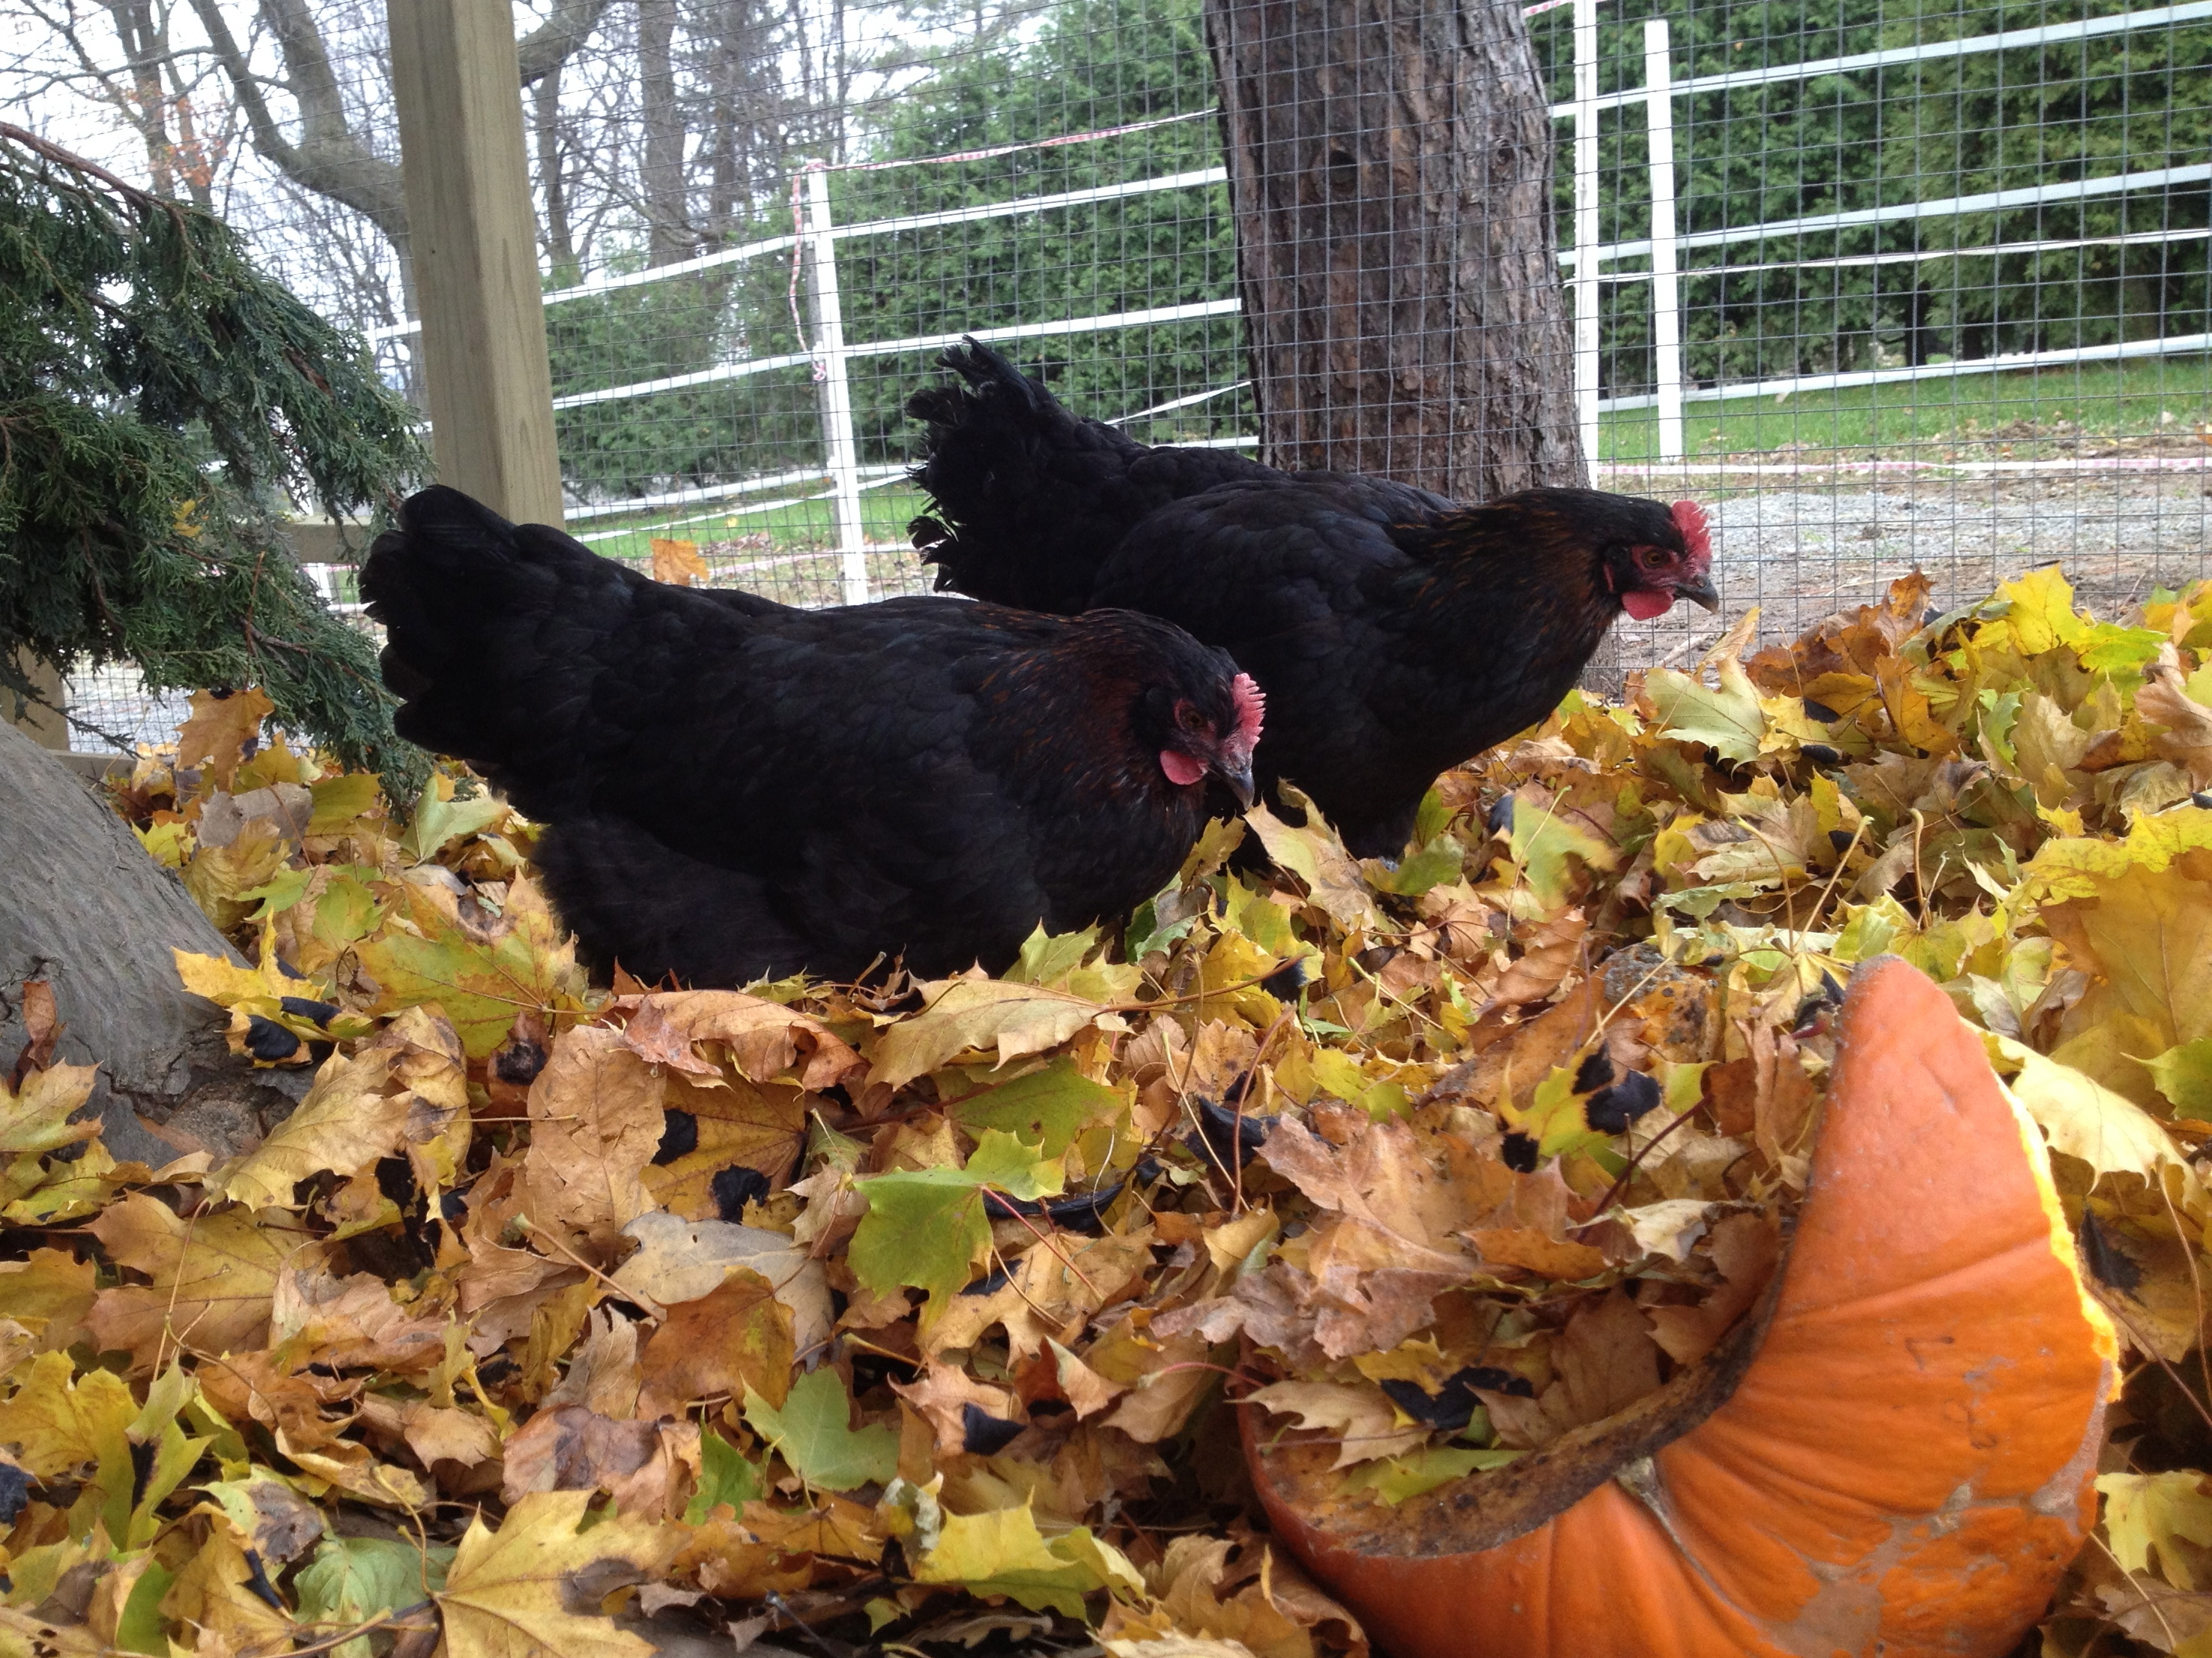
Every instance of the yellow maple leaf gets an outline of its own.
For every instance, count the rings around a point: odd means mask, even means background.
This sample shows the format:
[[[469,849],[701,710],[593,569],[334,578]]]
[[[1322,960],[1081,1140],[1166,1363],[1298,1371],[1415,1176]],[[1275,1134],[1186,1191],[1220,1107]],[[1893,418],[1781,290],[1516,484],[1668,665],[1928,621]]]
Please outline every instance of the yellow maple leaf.
[[[2205,1475],[2192,1469],[2151,1474],[2111,1473],[2099,1476],[2094,1484],[2105,1498],[2104,1524],[2115,1560],[2128,1572],[2149,1570],[2154,1554],[2162,1576],[2174,1587],[2190,1591],[2198,1588],[2185,1551],[2175,1546],[2180,1540],[2201,1547],[2212,1546],[2212,1494]]]
[[[150,1285],[125,1284],[102,1291],[85,1321],[103,1348],[131,1351],[139,1369],[152,1368],[165,1345],[217,1353],[259,1346],[267,1332],[277,1274],[285,1264],[313,1241],[302,1226],[280,1213],[231,1209],[186,1218],[150,1196],[137,1193],[109,1206],[90,1226],[116,1262],[151,1277]]]
[[[872,1056],[871,1083],[898,1087],[935,1069],[964,1051],[995,1051],[999,1064],[1056,1048],[1088,1025],[1115,1020],[1114,1029],[1122,1029],[1116,1016],[1097,1002],[1046,987],[985,980],[954,979],[922,986],[927,1004],[923,1011],[900,1021],[879,1036]]]
[[[1033,1611],[1055,1610],[1074,1619],[1083,1616],[1081,1595],[1103,1588],[1141,1594],[1144,1580],[1125,1556],[1079,1527],[1048,1540],[1040,1533],[1029,1503],[970,1516],[945,1515],[937,1543],[915,1566],[916,1582],[961,1585],[972,1594],[1005,1595]]]
[[[140,1411],[125,1382],[111,1372],[95,1370],[75,1379],[73,1363],[64,1352],[51,1351],[40,1355],[15,1393],[0,1406],[0,1442],[11,1448],[20,1466],[42,1481],[118,1458],[127,1469],[130,1460],[125,1432]]]
[[[619,1628],[611,1618],[569,1609],[577,1602],[590,1605],[614,1589],[652,1578],[672,1559],[683,1535],[677,1529],[629,1517],[604,1518],[585,1533],[577,1531],[594,1494],[582,1490],[526,1493],[513,1504],[496,1533],[473,1519],[447,1573],[444,1589],[434,1596],[443,1617],[445,1658],[653,1658],[653,1644]]]

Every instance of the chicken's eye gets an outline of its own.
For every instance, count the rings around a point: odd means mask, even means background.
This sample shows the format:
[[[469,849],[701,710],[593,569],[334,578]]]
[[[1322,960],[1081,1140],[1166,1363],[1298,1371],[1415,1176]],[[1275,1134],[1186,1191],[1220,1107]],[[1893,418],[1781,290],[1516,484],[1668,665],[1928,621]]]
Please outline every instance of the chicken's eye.
[[[1638,562],[1647,567],[1662,567],[1676,562],[1677,556],[1670,550],[1661,546],[1647,545],[1637,548],[1636,556]]]
[[[1201,732],[1209,729],[1208,723],[1201,714],[1189,701],[1179,701],[1175,711],[1177,724],[1187,732]]]

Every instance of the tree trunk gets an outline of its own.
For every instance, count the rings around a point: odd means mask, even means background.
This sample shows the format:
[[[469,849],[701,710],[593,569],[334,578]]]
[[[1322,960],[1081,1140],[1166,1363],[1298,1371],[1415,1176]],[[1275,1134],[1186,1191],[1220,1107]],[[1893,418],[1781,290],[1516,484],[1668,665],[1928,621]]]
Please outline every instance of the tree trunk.
[[[1286,469],[1328,468],[1377,473],[1465,500],[1584,480],[1572,398],[1571,351],[1555,255],[1551,118],[1518,6],[1502,0],[1206,0],[1206,20],[1219,82],[1244,311],[1265,460]]]
[[[672,48],[678,12],[675,0],[638,0],[639,76],[645,141],[641,168],[641,191],[648,232],[648,264],[656,267],[690,258],[696,250],[690,233],[684,161],[685,133],[684,112],[678,104]]]
[[[10,726],[0,725],[0,865],[11,872],[0,884],[0,1072],[11,1064],[26,1039],[21,1020],[23,982],[42,979],[52,987],[65,1029],[57,1057],[102,1067],[92,1102],[102,1114],[104,1141],[113,1157],[161,1166],[185,1150],[203,1147],[222,1157],[246,1147],[291,1108],[307,1081],[305,1071],[258,1072],[228,1053],[222,1011],[182,990],[171,950],[238,958],[170,872],[152,860],[125,825],[68,767]]]

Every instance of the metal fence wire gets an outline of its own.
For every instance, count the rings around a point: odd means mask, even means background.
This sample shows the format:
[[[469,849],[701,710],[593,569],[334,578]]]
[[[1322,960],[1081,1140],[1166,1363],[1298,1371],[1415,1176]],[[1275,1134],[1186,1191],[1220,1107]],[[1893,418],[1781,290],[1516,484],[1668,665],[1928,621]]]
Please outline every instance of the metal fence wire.
[[[1558,258],[1522,267],[1563,286],[1572,342],[1558,363],[1596,485],[1708,503],[1727,617],[1758,603],[1770,637],[1873,596],[1915,566],[1934,577],[1940,603],[2054,560],[2106,610],[2206,574],[2212,469],[2212,0],[2130,9],[2120,0],[1544,0],[1520,21],[1552,106],[1549,222],[1479,226],[1459,246],[1548,236]],[[960,335],[993,341],[1071,407],[1155,443],[1260,444],[1216,76],[1200,0],[547,0],[515,9],[569,530],[609,556],[700,562],[712,580],[805,605],[858,601],[927,586],[906,528],[925,505],[908,480],[920,435],[901,409]],[[198,158],[197,184],[288,279],[331,314],[365,330],[394,381],[420,393],[383,9],[368,0],[5,0],[55,36],[15,64],[50,134],[160,171],[161,151]],[[1458,116],[1449,101],[1370,98],[1378,64],[1354,52],[1308,78],[1377,116],[1354,143],[1386,158]],[[1717,619],[1691,611],[1622,628],[1623,664],[1682,659],[1713,637]],[[157,144],[129,78],[151,52],[168,64]],[[1332,419],[1388,434],[1401,410],[1342,407]],[[1411,256],[1376,291],[1430,281]],[[1443,18],[1496,0],[1427,0]]]

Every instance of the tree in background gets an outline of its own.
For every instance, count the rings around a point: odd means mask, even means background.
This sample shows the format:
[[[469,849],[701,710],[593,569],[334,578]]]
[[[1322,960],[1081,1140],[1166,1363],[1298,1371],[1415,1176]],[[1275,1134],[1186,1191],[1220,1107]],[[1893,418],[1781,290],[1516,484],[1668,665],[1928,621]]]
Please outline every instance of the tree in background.
[[[1583,471],[1571,397],[1571,355],[1556,264],[1551,115],[1518,5],[1486,0],[1207,0],[1237,218],[1239,276],[1265,459],[1286,468],[1323,467],[1382,474],[1468,500],[1533,486],[1581,483]]]
[[[1212,77],[1197,0],[1068,0],[1026,41],[1011,39],[992,53],[950,53],[861,147],[871,161],[922,160],[1151,122],[1165,123],[1124,136],[985,158],[835,175],[831,194],[839,224],[938,212],[1215,168],[1221,160]],[[848,338],[902,338],[1218,301],[1234,282],[1234,239],[1224,187],[1211,183],[964,224],[841,240],[838,252]],[[1082,414],[1112,419],[1229,386],[1242,377],[1241,324],[1231,315],[1011,342],[1001,347]],[[854,365],[854,417],[865,459],[879,462],[907,456],[914,439],[902,406],[915,387],[942,377],[933,350],[861,360]],[[1225,394],[1130,427],[1145,441],[1193,441],[1249,429],[1249,397]]]
[[[1803,80],[1791,78],[1675,100],[1681,230],[1687,233],[2191,164],[2212,151],[2212,28],[2197,22]],[[1778,267],[1684,281],[1687,371],[1704,384],[2085,345],[2203,331],[2212,325],[2205,240],[2168,235],[2212,227],[2212,187],[2201,183],[1965,216],[1941,216],[1686,252],[1683,267],[1760,264]],[[1878,7],[1823,0],[1625,0],[1601,10],[1601,91],[1641,85],[1644,19],[1670,19],[1676,80],[2034,27],[2056,21],[2040,0],[1886,0]],[[1649,233],[1647,155],[1642,106],[1632,103],[1602,125],[1604,241],[1635,240]],[[1649,283],[1609,284],[1602,383],[1608,394],[1648,391],[1652,384]],[[1571,92],[1571,12],[1562,8],[1531,23],[1559,98]],[[2033,252],[1942,257],[1943,250],[2031,241],[2093,242]],[[1923,258],[1790,269],[1788,263],[1905,252]],[[2093,0],[2065,15],[2106,15],[2136,9],[2130,0]],[[2148,233],[2158,238],[2121,246],[2108,239]],[[1632,258],[1609,269],[1649,268]]]
[[[326,746],[349,764],[386,769],[402,786],[416,759],[394,738],[370,640],[330,611],[295,562],[279,526],[286,495],[336,519],[390,503],[426,471],[411,410],[381,383],[362,350],[246,259],[223,224],[195,207],[156,197],[19,129],[0,124],[0,706],[19,713],[37,693],[38,665],[130,659],[156,689],[262,686],[284,726]]]

